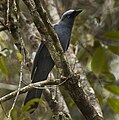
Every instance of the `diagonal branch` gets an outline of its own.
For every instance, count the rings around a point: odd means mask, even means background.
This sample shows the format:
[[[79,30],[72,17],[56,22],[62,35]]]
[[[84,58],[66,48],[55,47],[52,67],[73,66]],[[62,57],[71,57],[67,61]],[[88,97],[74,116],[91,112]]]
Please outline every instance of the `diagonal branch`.
[[[82,112],[85,117],[89,120],[96,119],[103,119],[102,116],[102,114],[98,113],[97,112],[95,108],[91,105],[90,100],[89,100],[87,95],[85,93],[82,87],[80,86],[79,81],[80,78],[76,77],[77,78],[73,77],[72,77],[70,81],[65,82],[64,87],[65,85],[65,87],[68,91],[71,96],[79,108]],[[41,1],[34,0],[38,11],[40,16],[41,17],[44,24],[47,29],[47,30],[50,35],[52,39],[55,44],[54,45],[57,51],[59,51],[59,57],[61,62],[61,66],[63,70],[63,74],[65,77],[72,76],[72,73],[71,73],[68,65],[67,62],[66,62],[63,54],[62,51],[60,44],[57,38],[57,36],[54,31],[49,22],[46,13],[42,7],[41,3],[39,2]],[[62,61],[63,59],[63,63]]]

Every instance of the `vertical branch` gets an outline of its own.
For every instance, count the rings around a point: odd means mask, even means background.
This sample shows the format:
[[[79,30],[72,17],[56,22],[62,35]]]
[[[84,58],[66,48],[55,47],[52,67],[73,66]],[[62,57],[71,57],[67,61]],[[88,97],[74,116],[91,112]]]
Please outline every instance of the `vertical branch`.
[[[19,83],[16,96],[12,105],[12,106],[10,110],[9,109],[8,120],[10,120],[10,116],[12,111],[14,108],[18,98],[20,91],[21,86],[23,79],[23,67],[25,63],[25,55],[24,42],[21,35],[19,25],[18,28],[18,41],[20,42],[21,46],[21,52],[22,58],[21,63],[20,72]],[[14,1],[14,6],[15,10],[14,8],[15,12],[17,11],[16,2],[15,0]],[[19,24],[19,17],[15,16],[17,17],[17,21]]]
[[[23,71],[24,61],[23,60],[21,61],[20,74],[19,83],[16,96],[14,100],[13,104],[10,110],[9,109],[8,120],[10,120],[10,116],[12,111],[14,108],[18,98],[21,86],[23,78]]]
[[[6,22],[7,26],[9,26],[9,22],[10,10],[10,0],[7,0],[7,9],[6,13],[7,11],[6,16]]]
[[[13,37],[17,37],[18,42],[19,40],[20,45],[19,49],[21,53],[22,59],[18,61],[22,62],[21,63],[20,71],[19,82],[17,91],[14,101],[10,110],[9,111],[8,116],[8,120],[10,120],[10,116],[12,111],[14,108],[18,98],[20,92],[21,86],[23,79],[23,68],[25,64],[26,60],[25,62],[26,58],[26,53],[25,49],[24,45],[25,47],[24,42],[20,31],[19,24],[17,27],[17,31],[15,35],[12,31],[13,35]],[[17,9],[16,2],[15,0],[13,1],[14,5],[14,10],[16,14],[16,16],[15,16],[18,23],[19,23],[19,17],[17,16],[19,16],[17,12],[16,13]],[[10,25],[14,25],[13,21],[11,22],[12,24]]]
[[[31,60],[29,56],[29,54],[25,47],[23,39],[22,38],[22,43],[21,45],[21,40],[19,40],[23,37],[22,36],[20,32],[20,29],[18,23],[14,22],[19,20],[16,19],[11,17],[10,20],[10,30],[15,42],[15,44],[17,47],[20,53],[21,53],[21,50],[23,46],[25,57],[24,55],[25,59],[25,62],[27,66],[28,69],[31,70],[31,66],[30,68],[31,64]],[[21,38],[18,37],[21,36]]]

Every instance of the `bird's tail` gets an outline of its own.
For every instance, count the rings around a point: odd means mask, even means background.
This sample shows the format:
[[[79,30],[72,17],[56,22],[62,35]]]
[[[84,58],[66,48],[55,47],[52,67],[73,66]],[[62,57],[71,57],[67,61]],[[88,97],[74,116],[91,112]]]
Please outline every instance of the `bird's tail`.
[[[38,89],[34,88],[28,92],[26,98],[24,102],[24,104],[25,106],[27,102],[28,103],[31,99],[32,100],[36,98],[40,98],[43,90],[42,89]],[[39,102],[37,101],[38,102],[34,102],[30,105],[28,111],[29,109],[30,114],[33,113],[38,106]]]
[[[54,61],[52,59],[48,50],[46,46],[42,43],[39,48],[37,52],[34,60],[33,67],[32,71],[31,76],[32,83],[39,82],[47,79],[49,73],[52,69],[54,65]],[[35,99],[36,98],[40,98],[43,90],[42,89],[38,89],[34,88],[32,90],[28,91],[27,95],[25,99],[24,105],[31,100]],[[30,106],[29,111],[32,110],[32,112],[29,113],[31,113],[35,112],[34,111],[38,106],[38,103],[40,102],[35,102],[31,105]]]

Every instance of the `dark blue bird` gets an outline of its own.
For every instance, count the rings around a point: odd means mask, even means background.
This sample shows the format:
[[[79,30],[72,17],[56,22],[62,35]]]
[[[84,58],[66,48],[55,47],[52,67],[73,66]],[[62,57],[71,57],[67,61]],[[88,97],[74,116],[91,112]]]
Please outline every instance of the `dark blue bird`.
[[[40,47],[39,47],[34,60],[33,65],[31,76],[32,83],[38,82],[41,81],[46,80],[50,71],[51,71],[54,66],[55,63],[54,62],[52,59],[48,50],[44,43],[41,43]],[[65,52],[68,48],[70,40],[73,24],[76,17],[82,10],[70,10],[66,12],[62,15],[60,22],[55,25],[54,24],[54,28],[58,36],[62,47],[64,51]],[[33,88],[32,90],[28,91],[27,95],[25,99],[24,105],[29,101],[35,98],[40,98],[42,93],[42,90],[40,89]],[[38,102],[35,102],[34,104],[30,106],[30,109],[36,109],[38,106]]]

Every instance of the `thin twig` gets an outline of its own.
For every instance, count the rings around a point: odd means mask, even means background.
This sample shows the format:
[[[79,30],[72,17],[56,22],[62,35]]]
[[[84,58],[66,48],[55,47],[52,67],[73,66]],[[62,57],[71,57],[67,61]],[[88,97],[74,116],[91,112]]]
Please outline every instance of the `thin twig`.
[[[30,90],[34,88],[34,87],[38,87],[38,88],[43,86],[52,85],[59,85],[61,83],[63,83],[61,82],[65,79],[59,80],[61,79],[55,79],[57,80],[47,81],[47,80],[35,83],[30,84],[24,87],[19,90],[19,94],[21,94],[25,93]],[[18,90],[15,91],[10,93],[0,98],[0,103],[2,103],[16,96],[16,95],[18,91]]]
[[[6,25],[9,26],[9,22],[10,10],[10,0],[7,0],[7,15],[6,13],[7,16],[6,21]]]
[[[21,63],[20,74],[19,87],[18,85],[17,93],[12,106],[10,110],[9,109],[8,120],[10,119],[11,112],[14,108],[18,97],[19,95],[20,90],[22,81],[23,79],[23,66],[24,62],[22,61]]]

